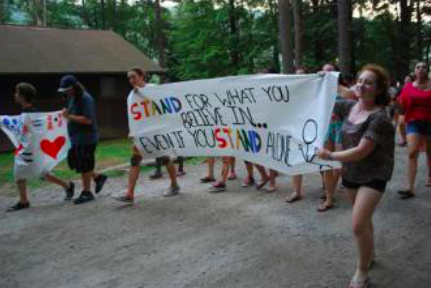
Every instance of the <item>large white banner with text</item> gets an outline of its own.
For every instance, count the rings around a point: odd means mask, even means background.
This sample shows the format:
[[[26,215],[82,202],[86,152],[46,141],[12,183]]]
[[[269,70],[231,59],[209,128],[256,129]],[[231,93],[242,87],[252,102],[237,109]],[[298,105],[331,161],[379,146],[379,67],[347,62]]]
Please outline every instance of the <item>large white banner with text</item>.
[[[67,121],[62,116],[61,111],[56,112],[42,113],[26,113],[16,116],[0,116],[0,128],[9,138],[16,148],[15,153],[15,157],[14,176],[16,180],[28,179],[42,177],[51,170],[67,156],[67,152],[70,146],[67,130]]]
[[[163,156],[234,156],[290,175],[308,173],[332,167],[336,164],[316,159],[316,149],[323,147],[337,93],[338,73],[327,73],[323,75],[312,74],[304,75],[275,75],[271,74],[250,76],[240,76],[166,84],[157,86],[149,86],[132,91],[128,98],[128,111],[130,134],[134,139],[135,144],[144,156],[149,158]]]

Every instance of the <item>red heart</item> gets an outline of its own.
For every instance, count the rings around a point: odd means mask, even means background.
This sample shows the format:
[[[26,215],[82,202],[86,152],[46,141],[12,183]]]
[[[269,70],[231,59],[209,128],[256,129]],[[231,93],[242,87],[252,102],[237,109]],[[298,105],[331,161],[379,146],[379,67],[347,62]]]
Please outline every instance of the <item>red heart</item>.
[[[16,149],[14,153],[16,157],[20,152],[20,151],[24,148],[22,144],[20,143],[18,148]]]
[[[45,139],[41,141],[40,146],[42,151],[46,154],[50,156],[55,159],[57,158],[58,153],[59,153],[66,142],[66,140],[64,136],[61,136],[57,138],[52,142],[50,141]]]

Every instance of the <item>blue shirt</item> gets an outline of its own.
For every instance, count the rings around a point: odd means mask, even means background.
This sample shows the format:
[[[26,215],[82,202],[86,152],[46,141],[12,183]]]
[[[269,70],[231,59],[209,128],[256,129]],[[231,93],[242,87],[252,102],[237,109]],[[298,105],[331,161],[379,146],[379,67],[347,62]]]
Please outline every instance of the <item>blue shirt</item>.
[[[71,121],[68,122],[68,132],[71,143],[75,145],[92,145],[97,144],[98,140],[98,131],[96,119],[95,104],[93,99],[91,95],[86,92],[81,96],[70,97],[67,110],[71,115],[82,116],[92,121],[90,125],[86,125]]]

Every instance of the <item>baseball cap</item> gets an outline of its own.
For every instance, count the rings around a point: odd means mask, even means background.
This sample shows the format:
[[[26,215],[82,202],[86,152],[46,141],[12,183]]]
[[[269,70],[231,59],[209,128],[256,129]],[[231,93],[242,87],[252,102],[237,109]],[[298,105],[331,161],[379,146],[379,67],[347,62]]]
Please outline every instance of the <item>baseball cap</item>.
[[[60,86],[58,90],[58,92],[64,92],[68,90],[78,83],[78,81],[76,77],[72,75],[66,75],[62,77],[60,81]]]

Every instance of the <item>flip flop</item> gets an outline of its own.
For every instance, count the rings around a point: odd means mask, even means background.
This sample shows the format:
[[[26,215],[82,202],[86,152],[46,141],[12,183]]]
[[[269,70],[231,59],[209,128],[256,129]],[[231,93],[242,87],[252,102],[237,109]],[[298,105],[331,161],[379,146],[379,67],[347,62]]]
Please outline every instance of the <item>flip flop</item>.
[[[326,212],[328,210],[332,209],[334,207],[333,204],[329,205],[325,204],[327,203],[322,203],[318,206],[317,211],[320,212]]]
[[[302,196],[296,193],[293,193],[293,194],[287,197],[285,201],[290,204],[300,200],[302,199]]]

